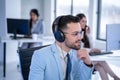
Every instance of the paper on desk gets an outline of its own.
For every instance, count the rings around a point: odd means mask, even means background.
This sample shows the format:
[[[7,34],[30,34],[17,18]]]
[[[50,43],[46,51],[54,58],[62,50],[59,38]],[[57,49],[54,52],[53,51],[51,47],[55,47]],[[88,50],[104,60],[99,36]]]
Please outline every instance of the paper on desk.
[[[113,50],[112,52],[114,53],[106,56],[115,57],[120,57],[120,50]]]

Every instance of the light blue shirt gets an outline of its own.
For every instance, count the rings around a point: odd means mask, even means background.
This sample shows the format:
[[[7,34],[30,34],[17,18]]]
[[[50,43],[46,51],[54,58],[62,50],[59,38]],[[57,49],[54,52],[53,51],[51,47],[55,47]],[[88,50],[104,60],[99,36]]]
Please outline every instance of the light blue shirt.
[[[31,65],[30,67],[29,80],[63,80],[64,76],[63,75],[63,70],[61,61],[60,56],[57,49],[56,45],[55,43],[47,47],[43,48],[39,50],[36,50],[33,55]],[[71,80],[91,80],[92,73],[93,71],[93,67],[91,68],[85,65],[83,61],[82,60],[78,60],[77,56],[77,52],[76,50],[72,50],[71,54],[70,52],[71,57],[72,67],[71,76]]]
[[[31,34],[32,32],[32,34],[36,34],[40,35],[43,34],[43,24],[41,20],[36,21],[38,22],[32,24]]]

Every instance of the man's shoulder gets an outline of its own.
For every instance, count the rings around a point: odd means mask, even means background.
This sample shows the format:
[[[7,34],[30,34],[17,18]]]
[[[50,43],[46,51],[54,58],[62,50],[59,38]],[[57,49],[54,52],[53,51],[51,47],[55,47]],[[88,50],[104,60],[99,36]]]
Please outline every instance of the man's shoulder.
[[[48,54],[46,53],[50,52],[50,46],[47,46],[45,47],[34,51],[34,53],[39,55],[40,54]]]

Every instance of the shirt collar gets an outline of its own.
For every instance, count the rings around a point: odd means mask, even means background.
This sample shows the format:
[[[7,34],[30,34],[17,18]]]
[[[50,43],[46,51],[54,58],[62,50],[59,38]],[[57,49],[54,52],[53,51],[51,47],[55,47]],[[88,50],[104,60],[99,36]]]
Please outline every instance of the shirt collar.
[[[59,52],[61,58],[65,58],[68,53],[62,49],[56,44],[56,46]],[[70,49],[69,53],[69,55],[71,51]]]
[[[36,24],[38,24],[39,20],[38,20],[34,23],[33,21],[34,26]]]

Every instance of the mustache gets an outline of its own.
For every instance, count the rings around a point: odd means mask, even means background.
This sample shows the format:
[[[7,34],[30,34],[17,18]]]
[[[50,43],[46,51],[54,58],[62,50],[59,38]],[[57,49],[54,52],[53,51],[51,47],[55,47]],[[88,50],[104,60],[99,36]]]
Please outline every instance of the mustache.
[[[81,42],[81,40],[77,40],[76,43],[79,42]]]

